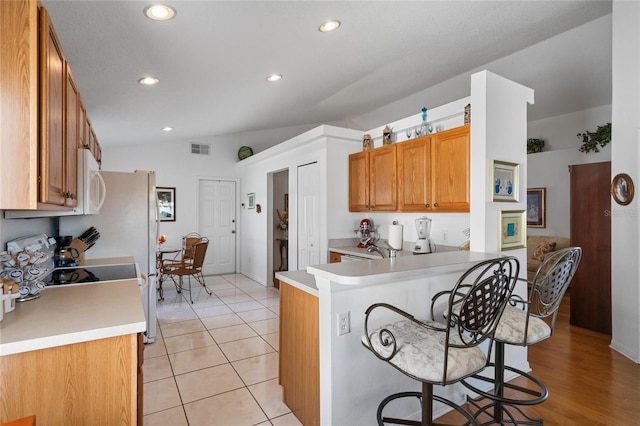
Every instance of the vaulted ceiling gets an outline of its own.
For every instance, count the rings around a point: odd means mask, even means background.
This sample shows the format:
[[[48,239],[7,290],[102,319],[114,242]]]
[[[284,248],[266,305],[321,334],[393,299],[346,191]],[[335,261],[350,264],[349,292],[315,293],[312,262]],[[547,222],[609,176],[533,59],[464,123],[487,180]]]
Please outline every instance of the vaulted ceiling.
[[[51,16],[96,132],[103,147],[136,143],[203,141],[210,137],[279,128],[334,123],[365,129],[418,112],[422,104],[431,107],[468,95],[470,88],[454,79],[485,67],[536,90],[536,104],[529,108],[531,120],[611,103],[611,60],[610,1],[163,1],[178,10],[175,18],[165,22],[154,22],[142,15],[148,1],[68,1],[41,0]],[[397,108],[400,117],[389,117],[373,124],[370,112],[424,91],[431,96]],[[341,28],[331,33],[319,33],[318,26],[327,19],[341,20]],[[150,88],[137,83],[140,78],[149,75],[157,76],[161,83]],[[599,31],[581,31],[577,28],[600,18]],[[265,82],[267,74],[282,73],[283,80],[273,83]],[[564,33],[558,44],[544,41]],[[175,127],[170,133],[160,131],[165,126]]]

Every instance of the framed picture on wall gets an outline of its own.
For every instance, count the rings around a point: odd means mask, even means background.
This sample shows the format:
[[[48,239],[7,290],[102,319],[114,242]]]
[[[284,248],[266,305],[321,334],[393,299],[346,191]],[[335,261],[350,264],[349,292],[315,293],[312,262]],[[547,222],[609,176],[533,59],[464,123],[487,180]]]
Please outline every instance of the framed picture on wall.
[[[499,211],[499,225],[500,233],[498,239],[498,250],[501,251],[522,248],[526,247],[526,241],[525,210],[520,210],[516,211]]]
[[[624,173],[616,175],[613,179],[611,185],[611,194],[616,202],[621,205],[626,205],[630,204],[634,197],[634,186],[633,181],[629,175]]]
[[[491,165],[491,191],[492,195],[491,200],[495,202],[519,202],[519,164],[496,160],[492,160]]]
[[[534,228],[546,228],[546,188],[529,188],[527,191],[527,226]]]
[[[255,193],[248,193],[247,195],[248,205],[247,209],[255,209]]]
[[[175,187],[157,187],[156,189],[157,201],[158,205],[159,219],[161,222],[176,221]]]

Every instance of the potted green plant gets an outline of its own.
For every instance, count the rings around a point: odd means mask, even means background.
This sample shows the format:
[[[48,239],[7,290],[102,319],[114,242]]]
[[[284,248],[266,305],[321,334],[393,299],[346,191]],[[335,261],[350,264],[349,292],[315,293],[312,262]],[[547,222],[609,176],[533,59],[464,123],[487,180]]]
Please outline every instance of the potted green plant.
[[[533,138],[528,138],[527,143],[527,154],[536,153],[542,152],[544,147],[545,142],[543,139]]]
[[[586,131],[586,132],[577,134],[577,137],[582,139],[582,144],[579,150],[581,152],[588,153],[592,151],[599,152],[599,147],[604,147],[611,142],[611,123],[607,123],[604,125],[598,126],[595,132]]]

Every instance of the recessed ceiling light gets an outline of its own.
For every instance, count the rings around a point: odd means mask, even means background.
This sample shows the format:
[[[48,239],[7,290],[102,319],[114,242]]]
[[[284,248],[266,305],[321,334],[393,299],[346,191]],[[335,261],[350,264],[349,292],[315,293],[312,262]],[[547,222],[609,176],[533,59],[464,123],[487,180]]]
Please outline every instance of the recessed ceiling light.
[[[149,18],[153,20],[160,21],[166,21],[174,18],[177,12],[174,8],[166,5],[150,5],[144,8],[143,13]]]
[[[174,128],[169,126],[162,128],[162,131],[167,132],[171,132]]]
[[[159,83],[159,79],[155,77],[153,77],[147,76],[149,77],[144,77],[138,80],[139,83],[143,85],[154,85]]]
[[[280,74],[272,74],[268,76],[267,75],[266,80],[269,82],[274,82],[282,79],[284,77]]]
[[[320,32],[328,32],[336,30],[341,24],[341,22],[337,20],[330,20],[325,22],[321,25],[318,28]]]

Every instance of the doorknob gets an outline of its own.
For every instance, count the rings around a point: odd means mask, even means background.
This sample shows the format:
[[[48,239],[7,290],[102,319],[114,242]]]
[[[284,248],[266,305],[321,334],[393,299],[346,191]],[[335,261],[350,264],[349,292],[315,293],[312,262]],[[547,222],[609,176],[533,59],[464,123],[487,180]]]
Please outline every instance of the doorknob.
[[[237,232],[234,230],[232,230],[231,233],[234,234]]]

